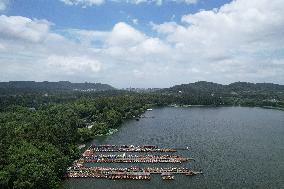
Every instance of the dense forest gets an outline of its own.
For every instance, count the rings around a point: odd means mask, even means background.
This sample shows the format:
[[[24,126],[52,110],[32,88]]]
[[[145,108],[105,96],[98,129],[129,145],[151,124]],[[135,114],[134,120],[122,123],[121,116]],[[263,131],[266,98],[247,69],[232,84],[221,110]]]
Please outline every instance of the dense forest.
[[[265,107],[263,106],[280,107],[284,108],[284,85],[281,85],[269,83],[257,83],[237,82],[227,85],[223,85],[215,83],[209,82],[201,81],[197,82],[188,84],[177,85],[160,91],[161,94],[167,94],[170,96],[176,96],[180,104],[207,104],[203,101],[211,96],[219,99],[216,105],[252,106],[258,106]],[[197,102],[193,100],[197,98],[200,97],[200,101]]]
[[[141,115],[147,108],[155,106],[180,105],[204,105],[217,106],[232,105],[272,107],[284,108],[284,86],[273,84],[256,84],[239,82],[228,85],[223,85],[207,82],[199,82],[182,85],[147,93],[139,93],[113,89],[110,85],[85,83],[81,84],[74,84],[67,82],[29,82],[22,86],[20,82],[0,83],[0,188],[58,188],[61,180],[64,176],[66,168],[79,156],[78,145],[90,140],[95,136],[105,134],[119,126],[124,121]]]
[[[28,81],[11,81],[9,82],[0,82],[0,95],[7,94],[7,95],[16,94],[27,94],[32,93],[51,92],[55,93],[53,92],[82,91],[101,91],[111,90],[115,89],[111,86],[106,84],[96,83],[72,83],[68,81],[50,82],[46,81],[42,82]]]

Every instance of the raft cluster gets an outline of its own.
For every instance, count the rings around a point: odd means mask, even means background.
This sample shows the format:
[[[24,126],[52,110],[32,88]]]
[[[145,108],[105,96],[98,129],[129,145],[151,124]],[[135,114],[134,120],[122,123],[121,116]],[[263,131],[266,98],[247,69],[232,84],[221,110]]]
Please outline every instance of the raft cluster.
[[[194,159],[171,154],[155,154],[137,155],[137,153],[151,153],[160,152],[167,153],[177,152],[177,149],[165,148],[159,148],[156,146],[142,146],[124,145],[120,146],[114,145],[92,145],[84,152],[79,160],[74,161],[73,166],[69,167],[67,171],[67,177],[72,178],[97,178],[114,179],[116,180],[121,179],[144,180],[151,180],[150,174],[160,174],[163,180],[174,180],[174,174],[182,174],[187,176],[191,176],[202,173],[202,172],[193,171],[187,168],[183,167],[171,167],[167,168],[157,167],[141,167],[133,166],[126,168],[116,168],[96,166],[97,167],[87,167],[85,163],[181,163]],[[123,151],[123,154],[108,154],[111,153],[118,153]]]

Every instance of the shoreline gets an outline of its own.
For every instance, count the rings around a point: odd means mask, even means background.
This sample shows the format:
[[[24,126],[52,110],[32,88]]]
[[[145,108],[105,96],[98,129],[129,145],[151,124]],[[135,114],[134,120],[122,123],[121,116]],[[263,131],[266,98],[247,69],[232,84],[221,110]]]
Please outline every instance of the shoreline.
[[[208,105],[174,105],[176,106],[170,105],[165,105],[167,106],[162,106],[160,107],[178,108],[189,108],[202,107],[206,108],[207,107],[213,107],[217,108],[222,107],[240,107],[255,108],[259,108],[275,110],[284,111],[284,108],[280,107],[266,106],[240,106],[224,105],[220,106]],[[109,129],[107,133],[95,135],[89,140],[82,143],[78,144],[78,148],[80,149],[81,150],[85,148],[86,148],[86,146],[82,148],[79,148],[81,145],[86,145],[90,143],[92,141],[98,137],[105,137],[110,136],[114,134],[119,131],[120,127],[124,124],[122,122],[117,128],[113,129]],[[135,120],[136,118],[137,117],[139,117],[149,110],[145,110],[142,114],[135,117],[129,119],[124,120],[126,121]],[[158,109],[157,106],[154,106],[152,107],[154,111],[154,107],[156,107],[156,109]]]
[[[215,108],[220,107],[240,107],[255,108],[259,108],[270,109],[284,111],[284,107],[274,106],[254,106],[238,105],[179,105],[173,104],[175,105],[168,105],[164,107],[180,108],[189,108],[194,107],[192,108],[197,107],[217,107]]]

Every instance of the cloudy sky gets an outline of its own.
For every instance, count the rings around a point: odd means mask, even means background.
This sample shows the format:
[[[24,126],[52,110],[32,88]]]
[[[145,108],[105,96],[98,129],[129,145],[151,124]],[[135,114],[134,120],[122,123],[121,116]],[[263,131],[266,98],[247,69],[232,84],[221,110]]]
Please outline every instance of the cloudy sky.
[[[107,83],[119,88],[124,87],[166,87],[176,84],[193,82],[203,80],[216,82],[225,84],[237,81],[284,83],[284,0],[152,0],[0,0],[0,81],[20,80],[51,81],[68,80],[74,82],[98,82]]]

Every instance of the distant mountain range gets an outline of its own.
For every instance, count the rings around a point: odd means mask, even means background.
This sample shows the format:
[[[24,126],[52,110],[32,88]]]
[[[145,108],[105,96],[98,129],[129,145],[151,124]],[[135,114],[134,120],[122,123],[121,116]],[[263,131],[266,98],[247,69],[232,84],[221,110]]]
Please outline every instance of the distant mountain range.
[[[42,82],[28,81],[12,81],[8,82],[0,82],[0,92],[2,91],[14,93],[12,92],[20,92],[18,91],[27,92],[40,92],[61,91],[99,91],[114,90],[115,88],[107,84],[95,83],[86,83],[88,82],[82,83],[72,83],[68,81],[50,82],[46,81]]]
[[[161,105],[172,105],[176,104],[183,105],[233,105],[271,107],[277,107],[284,108],[284,85],[269,83],[257,83],[237,82],[226,85],[219,84],[211,82],[201,81],[193,83],[177,85],[169,88],[157,89],[139,89],[135,88],[120,90],[106,84],[96,83],[72,83],[67,81],[51,82],[17,81],[13,81],[9,82],[0,82],[0,109],[7,107],[12,104],[33,107],[38,107],[39,104],[49,103],[68,102],[79,98],[83,96],[88,97],[105,97],[126,95],[132,95],[136,97],[142,97],[146,99],[155,99],[154,103]]]
[[[143,89],[137,90],[130,90],[136,92],[158,92],[167,93],[200,94],[209,94],[213,93],[218,94],[223,94],[248,93],[277,92],[284,93],[284,85],[275,84],[271,83],[259,83],[237,82],[226,85],[210,82],[202,81],[198,82],[178,85],[168,88],[158,89],[152,90]],[[117,90],[110,85],[106,84],[96,83],[72,83],[68,81],[50,82],[46,81],[42,82],[28,81],[12,81],[8,82],[0,82],[0,93],[9,93],[11,94],[19,92],[49,92],[76,91],[86,92],[97,91],[102,91]]]
[[[211,82],[201,81],[198,82],[186,84],[176,85],[172,87],[163,89],[162,88],[161,92],[176,93],[189,93],[193,94],[198,93],[232,93],[230,94],[239,93],[253,93],[258,92],[256,93],[267,92],[283,92],[284,94],[284,85],[275,84],[271,83],[259,83],[237,82],[226,85],[219,84]]]

